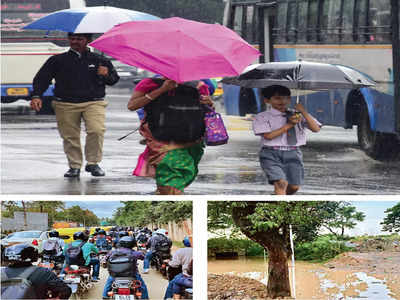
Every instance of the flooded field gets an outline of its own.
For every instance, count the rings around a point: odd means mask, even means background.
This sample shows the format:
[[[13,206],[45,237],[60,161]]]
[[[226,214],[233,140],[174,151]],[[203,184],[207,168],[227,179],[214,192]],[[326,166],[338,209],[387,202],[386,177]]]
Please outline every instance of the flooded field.
[[[372,261],[368,259],[369,253],[356,253],[354,258],[349,258],[348,254],[341,264],[340,259],[330,263],[324,264],[311,263],[299,261],[295,262],[296,299],[377,299],[381,300],[388,299],[400,299],[400,276],[399,265],[400,253],[391,253],[386,256],[382,255],[374,256]],[[208,264],[208,273],[219,274],[226,274],[255,279],[265,284],[267,283],[267,262],[262,258],[241,258],[233,260],[221,260],[209,259]],[[292,273],[292,265],[289,261],[289,268]],[[357,262],[357,266],[353,266],[354,262]],[[292,280],[292,275],[290,272],[290,279]],[[381,265],[379,259],[383,260]],[[351,259],[351,263],[347,262]]]

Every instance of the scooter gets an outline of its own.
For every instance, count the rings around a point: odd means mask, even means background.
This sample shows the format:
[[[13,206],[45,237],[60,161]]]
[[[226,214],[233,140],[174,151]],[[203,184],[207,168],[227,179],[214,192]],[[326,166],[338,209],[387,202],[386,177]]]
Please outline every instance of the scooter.
[[[90,268],[83,266],[74,265],[70,265],[65,268],[66,274],[60,275],[64,282],[71,288],[72,292],[70,299],[78,299],[86,292],[93,287],[91,272]]]
[[[109,293],[108,291],[108,296],[111,297],[116,300],[128,300],[141,299],[142,293],[140,289],[141,287],[141,282],[131,277],[116,277],[112,285],[112,289]]]

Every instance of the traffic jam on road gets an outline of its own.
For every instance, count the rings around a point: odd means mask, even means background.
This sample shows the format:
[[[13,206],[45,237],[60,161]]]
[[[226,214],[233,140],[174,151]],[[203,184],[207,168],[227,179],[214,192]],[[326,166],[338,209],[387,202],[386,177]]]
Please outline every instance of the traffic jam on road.
[[[158,297],[192,299],[192,245],[191,236],[186,236],[183,241],[183,248],[178,249],[172,247],[172,242],[165,229],[135,228],[122,226],[108,227],[87,228],[82,231],[73,228],[54,230],[42,233],[34,231],[15,232],[1,240],[2,254],[2,266],[8,266],[7,270],[12,270],[26,266],[36,265],[50,271],[55,276],[43,276],[49,279],[47,283],[43,282],[46,287],[30,290],[2,280],[2,299],[17,299],[15,293],[20,288],[24,293],[33,292],[41,300],[41,293],[46,293],[50,299],[70,294],[71,299],[90,298],[117,299],[149,299],[149,291],[152,287],[153,281],[146,284],[141,274],[150,274],[164,287],[163,294]],[[39,244],[39,236],[47,235]],[[19,299],[25,299],[27,295],[18,295]],[[90,292],[94,289],[98,290],[97,294]],[[16,236],[25,237],[17,241]],[[74,231],[71,238],[68,234]]]

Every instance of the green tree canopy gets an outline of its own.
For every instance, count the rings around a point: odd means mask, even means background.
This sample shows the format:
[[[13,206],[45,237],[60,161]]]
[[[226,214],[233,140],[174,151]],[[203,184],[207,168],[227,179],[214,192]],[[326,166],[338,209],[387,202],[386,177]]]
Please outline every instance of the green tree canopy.
[[[385,212],[387,215],[384,219],[380,224],[383,225],[382,229],[383,231],[394,232],[400,232],[400,202],[394,206],[393,207],[386,210]]]
[[[362,212],[357,212],[356,207],[352,206],[348,203],[344,202],[335,202],[336,206],[335,208],[323,224],[323,226],[327,229],[332,233],[337,236],[343,237],[345,229],[352,229],[356,227],[357,222],[362,222],[365,218],[365,214]],[[337,233],[336,229],[337,229],[341,232]]]
[[[135,226],[145,226],[149,224],[165,224],[171,221],[174,221],[178,223],[186,219],[192,219],[192,201],[126,201],[128,202],[123,202],[124,206],[118,208],[114,215],[115,223],[119,225]]]

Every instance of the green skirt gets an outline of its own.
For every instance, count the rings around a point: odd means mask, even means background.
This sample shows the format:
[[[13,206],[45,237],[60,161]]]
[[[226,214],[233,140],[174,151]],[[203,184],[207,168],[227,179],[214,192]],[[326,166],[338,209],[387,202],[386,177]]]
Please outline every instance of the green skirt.
[[[157,164],[155,177],[157,186],[171,186],[181,191],[194,181],[198,173],[198,165],[204,152],[203,147],[204,149],[203,143],[199,143],[187,148],[177,149],[169,151],[159,164]]]

